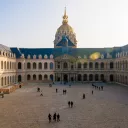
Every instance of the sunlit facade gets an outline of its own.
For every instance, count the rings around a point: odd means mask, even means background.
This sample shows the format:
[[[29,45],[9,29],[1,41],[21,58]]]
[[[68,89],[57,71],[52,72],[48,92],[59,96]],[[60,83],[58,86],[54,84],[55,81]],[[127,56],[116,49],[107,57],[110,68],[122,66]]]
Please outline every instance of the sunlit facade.
[[[82,83],[87,82],[116,82],[128,85],[128,45],[122,47],[104,48],[77,48],[77,42],[76,35],[72,27],[68,23],[68,17],[65,10],[63,18],[62,24],[57,30],[55,37],[54,44],[54,48],[10,48],[5,46],[1,44],[0,47],[0,87],[8,86],[13,84],[16,82],[21,82],[25,83],[32,82],[61,82],[59,83],[68,82],[78,82]]]

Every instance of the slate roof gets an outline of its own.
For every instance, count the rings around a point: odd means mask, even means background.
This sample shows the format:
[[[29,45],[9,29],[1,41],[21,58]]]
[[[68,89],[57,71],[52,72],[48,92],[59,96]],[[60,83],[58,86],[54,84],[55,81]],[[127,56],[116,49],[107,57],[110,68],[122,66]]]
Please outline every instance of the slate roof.
[[[8,47],[4,45],[0,44],[0,50],[11,52],[11,49]]]
[[[110,48],[73,48],[63,47],[61,48],[18,48],[20,49],[16,48],[11,48],[12,52],[16,54],[16,58],[20,58],[20,57],[23,53],[26,59],[29,54],[32,59],[34,54],[35,56],[36,54],[37,59],[39,55],[43,55],[42,56],[43,59],[45,54],[46,55],[48,56],[48,59],[52,53],[53,57],[54,55],[54,58],[61,55],[66,54],[68,54],[75,57],[81,56],[83,59],[85,54],[88,58],[92,53],[99,52],[101,54],[103,54],[106,59],[107,52],[108,53],[110,53],[110,56],[111,54],[114,59],[115,57],[116,50],[117,51],[119,51],[119,47],[118,49]]]

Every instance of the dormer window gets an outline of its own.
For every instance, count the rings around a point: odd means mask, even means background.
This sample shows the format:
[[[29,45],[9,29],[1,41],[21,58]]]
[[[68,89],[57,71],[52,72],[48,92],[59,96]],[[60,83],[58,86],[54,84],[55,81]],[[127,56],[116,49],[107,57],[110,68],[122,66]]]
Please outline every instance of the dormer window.
[[[33,59],[36,59],[36,55],[33,55]]]
[[[39,55],[38,58],[41,59],[42,59],[42,55]]]
[[[87,59],[87,57],[88,56],[84,55],[84,59]]]
[[[30,59],[30,55],[28,55],[27,58]]]
[[[44,59],[47,59],[49,57],[46,55],[44,55]]]
[[[53,55],[51,53],[50,58],[51,59],[53,59]]]
[[[81,56],[78,56],[79,59],[81,59]]]
[[[104,55],[102,53],[101,58],[102,59],[104,59]]]

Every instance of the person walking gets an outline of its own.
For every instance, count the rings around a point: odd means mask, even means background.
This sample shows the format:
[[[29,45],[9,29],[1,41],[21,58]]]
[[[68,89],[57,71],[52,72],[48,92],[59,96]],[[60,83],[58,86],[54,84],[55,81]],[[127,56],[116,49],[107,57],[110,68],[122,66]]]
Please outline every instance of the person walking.
[[[92,91],[92,96],[93,94],[93,89]]]
[[[73,101],[71,101],[71,109],[73,106]]]
[[[41,93],[40,96],[43,96],[43,93]]]
[[[60,120],[60,116],[58,112],[57,117],[57,122],[61,121]]]
[[[70,103],[71,104],[69,100],[68,102],[68,106],[70,107]]]
[[[85,94],[83,94],[83,99],[85,99]]]
[[[53,119],[56,123],[56,113],[54,113],[53,118]]]
[[[49,112],[48,118],[49,120],[49,124],[51,121],[51,117],[52,117],[50,113]]]
[[[57,94],[58,90],[56,87],[56,92]]]

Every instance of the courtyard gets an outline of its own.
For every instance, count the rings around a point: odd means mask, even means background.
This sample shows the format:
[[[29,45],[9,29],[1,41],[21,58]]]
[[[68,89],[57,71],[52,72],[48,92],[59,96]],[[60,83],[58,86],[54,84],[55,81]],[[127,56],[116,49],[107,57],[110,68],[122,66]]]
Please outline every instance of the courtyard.
[[[27,84],[23,87],[10,94],[6,94],[4,98],[0,98],[0,128],[128,128],[128,87],[120,85],[112,84],[108,84],[104,85],[104,91],[99,91],[98,89],[94,89],[90,84],[75,84],[70,88],[66,85],[57,84],[50,88],[48,84],[33,83],[31,84]],[[60,122],[54,122],[52,121],[49,125],[48,118],[48,113],[54,114],[54,112],[60,113]],[[69,108],[67,104],[68,101],[74,101],[74,108]],[[37,87],[40,87],[43,92],[44,97],[41,97],[39,92],[37,92]],[[63,96],[63,89],[67,89],[67,94]],[[82,100],[82,96],[84,92],[86,95],[86,99]],[[94,90],[94,94],[92,96],[91,91]],[[56,93],[56,88],[58,89],[58,93]]]

